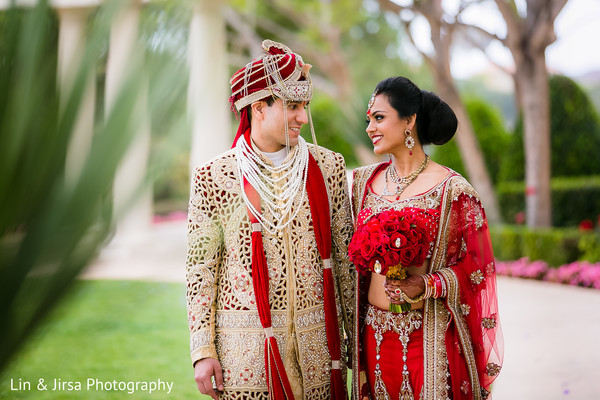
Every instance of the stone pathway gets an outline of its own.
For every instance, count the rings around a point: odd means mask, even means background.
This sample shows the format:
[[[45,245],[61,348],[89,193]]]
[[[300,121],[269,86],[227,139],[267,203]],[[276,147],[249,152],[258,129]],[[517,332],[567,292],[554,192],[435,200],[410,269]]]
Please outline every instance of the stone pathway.
[[[550,400],[566,399],[583,400],[594,400],[600,398],[600,290],[514,278],[500,277],[498,282],[499,292],[499,312],[504,334],[505,352],[504,367],[494,387],[493,396],[494,400],[539,399]]]
[[[185,265],[187,240],[186,235],[186,221],[174,221],[157,223],[143,236],[125,239],[118,243],[113,242],[103,250],[98,258],[81,276],[85,279],[143,280],[151,281],[185,282]]]
[[[504,335],[504,367],[494,386],[493,400],[556,400],[560,399],[595,400],[600,398],[600,290],[596,290],[514,278],[500,277],[498,281],[500,317]],[[184,221],[158,223],[145,235],[117,245],[113,244],[103,251],[98,259],[83,273],[83,278],[90,279],[146,280],[155,281],[185,282],[186,225]]]

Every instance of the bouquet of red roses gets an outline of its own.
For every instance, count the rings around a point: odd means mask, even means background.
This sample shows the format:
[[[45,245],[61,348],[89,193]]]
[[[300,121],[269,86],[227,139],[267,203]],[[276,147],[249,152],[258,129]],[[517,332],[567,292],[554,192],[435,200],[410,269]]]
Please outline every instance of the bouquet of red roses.
[[[348,247],[349,257],[359,272],[365,274],[369,271],[384,275],[389,279],[406,279],[406,267],[423,265],[428,253],[431,239],[423,214],[423,210],[410,207],[399,210],[391,209],[372,215],[370,209],[363,210],[358,217],[358,226]]]

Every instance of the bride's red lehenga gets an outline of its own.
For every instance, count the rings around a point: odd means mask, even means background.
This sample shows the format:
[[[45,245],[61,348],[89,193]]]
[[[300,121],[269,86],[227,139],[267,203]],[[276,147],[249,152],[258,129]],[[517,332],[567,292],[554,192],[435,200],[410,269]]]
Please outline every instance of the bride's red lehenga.
[[[421,195],[394,202],[389,201],[371,191],[370,182],[388,163],[355,169],[353,185],[353,204],[356,217],[362,209],[369,208],[375,213],[391,208],[401,209],[407,207],[428,210],[430,215],[439,215],[439,220],[433,221],[434,239],[428,259],[427,272],[436,274],[446,288],[444,297],[426,299],[423,309],[402,313],[395,313],[372,306],[367,301],[370,276],[358,274],[356,311],[358,315],[355,319],[353,362],[353,399],[368,397],[374,399],[491,399],[491,385],[501,368],[503,354],[502,337],[498,316],[494,259],[486,217],[477,193],[463,177],[453,171],[441,182]]]

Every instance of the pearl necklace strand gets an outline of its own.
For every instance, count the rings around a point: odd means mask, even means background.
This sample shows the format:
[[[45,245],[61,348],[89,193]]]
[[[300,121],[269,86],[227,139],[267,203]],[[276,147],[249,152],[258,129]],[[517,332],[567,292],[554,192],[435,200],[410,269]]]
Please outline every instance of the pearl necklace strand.
[[[296,207],[292,213],[292,207],[297,194],[300,193],[300,203],[304,200],[306,193],[306,185],[309,155],[308,146],[303,138],[299,137],[298,145],[294,149],[294,154],[286,161],[279,166],[274,166],[265,162],[251,147],[243,138],[237,141],[236,152],[239,175],[247,180],[255,189],[264,203],[265,209],[273,215],[275,222],[264,219],[263,213],[256,209],[248,198],[244,190],[242,190],[242,195],[246,205],[264,229],[273,234],[280,232],[293,220],[300,211],[300,207]]]

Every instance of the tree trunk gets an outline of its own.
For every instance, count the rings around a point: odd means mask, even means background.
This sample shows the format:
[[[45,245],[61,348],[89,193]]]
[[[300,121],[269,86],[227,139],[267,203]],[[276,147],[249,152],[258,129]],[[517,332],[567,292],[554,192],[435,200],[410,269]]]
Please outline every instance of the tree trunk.
[[[528,227],[548,227],[552,225],[552,217],[550,183],[551,171],[549,86],[545,55],[545,50],[556,38],[554,30],[554,21],[568,0],[526,0],[527,10],[525,17],[520,16],[514,2],[507,2],[503,0],[495,1],[507,25],[507,35],[503,43],[512,53],[515,64],[515,72],[514,77],[520,105],[523,113],[524,127],[526,221]]]
[[[550,117],[548,77],[544,53],[540,52],[534,56],[523,57],[522,65],[518,67],[515,76],[521,95],[524,124],[524,129],[526,201],[526,218],[527,226],[534,227],[549,227],[552,223],[550,186],[551,166],[550,137]]]

